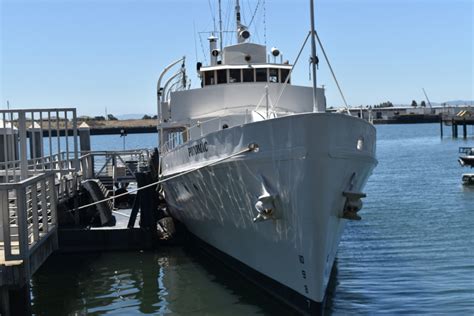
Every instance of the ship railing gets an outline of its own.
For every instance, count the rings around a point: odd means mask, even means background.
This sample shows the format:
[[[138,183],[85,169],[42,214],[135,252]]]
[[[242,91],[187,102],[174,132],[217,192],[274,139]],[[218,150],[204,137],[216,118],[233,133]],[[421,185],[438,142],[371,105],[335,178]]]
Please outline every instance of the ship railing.
[[[256,105],[246,105],[229,108],[225,108],[205,113],[206,116],[217,115],[202,121],[198,121],[193,125],[189,127],[181,127],[185,130],[176,132],[169,132],[167,141],[160,147],[160,153],[166,153],[188,141],[197,138],[202,137],[211,132],[212,132],[237,125],[248,123],[252,121],[252,113],[257,113],[260,117],[261,120],[283,116],[293,113],[290,109],[283,107],[273,107],[269,108],[267,113],[261,113],[256,110],[261,109],[260,102]],[[236,114],[234,115],[230,121],[229,116],[233,114]]]
[[[55,186],[55,172],[45,172],[15,183],[0,183],[0,259],[5,259],[3,261],[24,260],[52,234],[56,233],[57,227],[57,198]]]
[[[164,153],[168,152],[181,145],[187,141],[193,139],[197,137],[201,137],[211,132],[225,128],[223,124],[229,124],[229,120],[226,115],[221,115],[213,117],[207,120],[199,121],[194,125],[186,128],[182,131],[168,133],[168,139],[160,148],[160,152]],[[233,121],[233,125],[240,124],[244,124],[248,123],[249,119],[249,108],[255,107],[255,105],[248,105],[239,107],[245,109],[245,114],[242,118],[238,123],[234,117]],[[230,109],[220,109],[206,114],[208,115],[214,113],[222,113],[222,111],[227,111]],[[237,108],[231,108],[234,110]]]

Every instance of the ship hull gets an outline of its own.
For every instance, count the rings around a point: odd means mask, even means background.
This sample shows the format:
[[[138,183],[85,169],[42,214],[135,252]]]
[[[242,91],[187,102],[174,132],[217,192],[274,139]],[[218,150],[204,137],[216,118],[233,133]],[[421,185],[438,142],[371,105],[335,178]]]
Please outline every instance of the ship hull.
[[[270,291],[277,296],[302,312],[310,312],[321,306],[341,235],[347,220],[342,218],[346,199],[342,192],[361,192],[377,162],[375,158],[375,128],[363,120],[339,114],[306,113],[252,123],[215,132],[181,146],[163,156],[163,176],[171,177],[193,170],[164,183],[166,199],[172,216],[184,224],[191,233],[206,244],[266,278],[288,291]],[[266,203],[271,205],[271,216],[255,221],[258,214],[256,204],[267,196]],[[258,144],[259,152],[248,152],[233,156],[250,144]],[[296,302],[290,297],[297,297]]]

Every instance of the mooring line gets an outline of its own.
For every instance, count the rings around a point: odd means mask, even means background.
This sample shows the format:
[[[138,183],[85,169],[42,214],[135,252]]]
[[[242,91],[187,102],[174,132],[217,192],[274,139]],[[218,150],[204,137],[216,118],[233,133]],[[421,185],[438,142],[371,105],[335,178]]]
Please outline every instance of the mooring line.
[[[86,208],[112,200],[126,195],[132,193],[154,186],[187,174],[201,169],[221,162],[239,155],[247,152],[254,151],[258,150],[258,145],[254,143],[250,143],[248,147],[240,151],[223,158],[214,161],[208,164],[188,170],[178,174],[162,180],[159,180],[155,182],[133,190],[120,194],[95,202],[78,207],[77,210],[80,210]]]

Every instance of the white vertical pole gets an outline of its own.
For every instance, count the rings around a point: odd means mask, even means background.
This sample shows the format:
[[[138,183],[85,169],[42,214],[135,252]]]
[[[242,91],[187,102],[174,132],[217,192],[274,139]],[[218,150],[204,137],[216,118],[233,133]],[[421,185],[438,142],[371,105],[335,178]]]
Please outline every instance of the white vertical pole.
[[[73,136],[74,156],[74,164],[73,164],[76,171],[77,173],[80,169],[79,163],[78,146],[78,135],[77,116],[76,109],[74,109],[73,112]]]
[[[17,202],[17,218],[19,241],[19,250],[20,256],[22,260],[27,260],[29,256],[29,245],[28,228],[26,192],[24,185],[16,190]]]
[[[25,112],[21,110],[18,114],[19,114],[18,121],[19,126],[20,146],[20,170],[21,180],[25,180],[28,176],[27,175],[28,171],[27,150],[27,140],[26,125],[26,121]]]
[[[221,4],[221,0],[218,1],[219,17],[219,24],[220,40],[219,38],[220,46],[220,51],[222,55],[223,47],[223,37],[222,20],[222,13]]]
[[[49,229],[48,224],[48,214],[46,190],[46,184],[47,178],[46,178],[42,180],[40,184],[41,186],[40,190],[41,194],[41,209],[42,227],[42,231],[43,233],[47,233]],[[52,202],[51,199],[50,202]]]
[[[32,225],[33,233],[33,243],[34,243],[38,242],[40,238],[39,231],[38,200],[38,182],[35,182],[35,183],[31,185],[31,193],[32,217],[33,227]]]
[[[310,0],[310,6],[311,28],[311,48],[312,68],[313,90],[313,112],[322,112],[318,105],[317,94],[317,89],[316,66],[316,49],[315,28],[314,5],[314,0]]]
[[[0,241],[6,241],[4,237],[4,231],[3,226],[8,224],[8,216],[9,208],[7,197],[8,197],[8,191],[6,190],[0,190]],[[4,219],[5,216],[5,221]]]

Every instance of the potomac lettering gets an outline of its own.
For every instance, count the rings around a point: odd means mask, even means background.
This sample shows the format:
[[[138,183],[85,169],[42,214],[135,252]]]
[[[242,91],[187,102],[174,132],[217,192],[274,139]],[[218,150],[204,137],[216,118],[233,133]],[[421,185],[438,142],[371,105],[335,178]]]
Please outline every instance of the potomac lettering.
[[[207,144],[208,144],[206,140],[204,143],[201,143],[188,147],[188,153],[189,157],[190,157],[207,152],[208,150]]]

